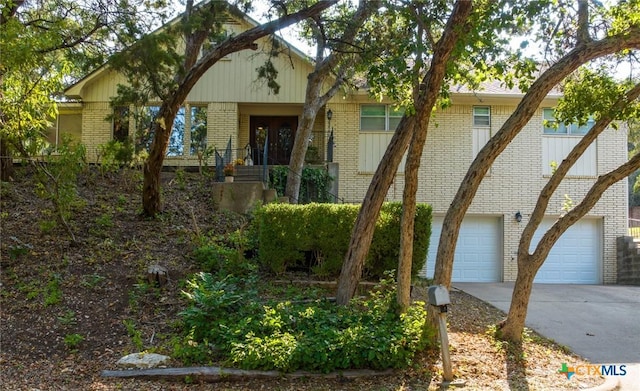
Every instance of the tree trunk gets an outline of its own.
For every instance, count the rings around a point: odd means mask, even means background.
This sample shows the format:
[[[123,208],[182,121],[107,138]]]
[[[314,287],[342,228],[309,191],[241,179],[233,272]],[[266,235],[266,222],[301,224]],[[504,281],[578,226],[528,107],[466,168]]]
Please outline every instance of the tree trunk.
[[[499,130],[480,151],[472,163],[460,185],[456,194],[445,216],[437,253],[434,279],[435,283],[450,287],[454,256],[460,225],[486,173],[496,159],[529,121],[535,113],[539,105],[551,90],[556,85],[580,66],[596,58],[618,52],[624,48],[640,48],[640,30],[635,29],[618,35],[610,36],[598,41],[591,41],[580,44],[543,73],[532,85],[518,105],[516,109]]]
[[[523,329],[532,284],[536,274],[551,250],[553,246],[564,232],[592,209],[607,189],[617,182],[626,178],[640,167],[640,154],[636,154],[626,163],[604,175],[600,176],[587,193],[581,202],[558,220],[541,238],[534,252],[529,255],[526,248],[520,244],[518,258],[518,272],[509,313],[502,325],[502,337],[507,340],[520,341]]]
[[[340,44],[335,48],[330,55],[324,58],[326,47],[325,36],[318,32],[316,63],[314,71],[308,77],[302,119],[299,123],[289,164],[289,171],[286,184],[285,195],[289,197],[290,202],[297,204],[298,200],[305,155],[308,147],[308,141],[311,135],[317,114],[320,110],[338,91],[344,82],[343,71],[347,65],[351,66],[356,59],[352,55],[350,60],[346,61],[345,48],[350,46],[353,42],[359,29],[369,16],[373,10],[379,6],[379,1],[365,1],[360,3],[357,10],[342,36],[339,40]],[[330,88],[322,96],[321,91],[323,84],[335,68],[339,68],[334,81]],[[340,61],[345,61],[343,65],[339,67]]]
[[[298,204],[299,193],[301,182],[302,172],[306,153],[308,146],[308,140],[310,139],[316,116],[320,106],[317,102],[317,98],[308,104],[305,104],[303,114],[298,126],[290,159],[285,192],[292,204]]]
[[[420,167],[420,163],[428,130],[429,116],[424,121],[419,123],[416,132],[414,132],[407,157],[405,168],[405,182],[403,194],[403,205],[401,221],[400,249],[399,254],[397,285],[397,297],[398,311],[403,314],[408,309],[410,302],[410,293],[413,250],[414,235],[418,182],[418,172]]]
[[[154,217],[162,211],[161,196],[161,174],[164,158],[167,151],[172,125],[179,105],[173,105],[169,102],[164,102],[161,107],[158,115],[158,119],[152,124],[154,134],[154,138],[151,146],[149,156],[144,165],[143,204],[143,213],[145,216]]]
[[[457,1],[454,7],[441,38],[436,45],[430,68],[423,80],[424,88],[415,103],[416,114],[410,117],[404,116],[395,132],[373,177],[364,199],[353,229],[349,247],[340,275],[337,293],[337,304],[346,305],[354,295],[373,236],[376,221],[387,192],[392,182],[403,155],[407,148],[418,122],[428,122],[442,85],[448,60],[463,30],[459,27],[465,25],[472,8],[472,3],[467,1]]]
[[[525,324],[528,305],[533,285],[534,278],[539,267],[535,267],[535,263],[529,255],[518,256],[518,272],[507,317],[508,321],[506,321],[500,326],[501,338],[515,342],[520,342],[522,339],[522,334]]]
[[[344,263],[341,270],[336,297],[337,305],[347,305],[353,296],[362,273],[364,262],[370,246],[375,228],[375,224],[388,190],[395,177],[395,172],[407,147],[416,122],[416,116],[408,117],[404,116],[401,121],[398,129],[392,138],[374,176],[366,194],[354,225],[349,246]]]
[[[13,180],[13,171],[14,171],[12,155],[8,146],[8,140],[4,137],[0,137],[0,180],[5,182]]]

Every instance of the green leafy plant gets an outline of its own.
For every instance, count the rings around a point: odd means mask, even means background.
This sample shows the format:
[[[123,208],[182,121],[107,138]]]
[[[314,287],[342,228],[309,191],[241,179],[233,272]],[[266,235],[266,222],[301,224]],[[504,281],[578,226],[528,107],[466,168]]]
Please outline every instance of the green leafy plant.
[[[100,284],[105,280],[105,277],[97,274],[93,274],[89,275],[85,275],[80,283],[82,287],[90,288],[94,288]]]
[[[103,213],[103,214],[96,218],[95,221],[96,225],[101,228],[110,228],[114,226],[114,224],[112,216],[110,213]]]
[[[299,198],[299,203],[320,202],[333,202],[334,196],[328,192],[333,179],[325,169],[313,167],[303,167],[302,174]],[[276,189],[278,194],[285,194],[286,183],[289,172],[288,166],[278,166],[271,169],[269,179],[270,183],[270,187]]]
[[[85,339],[82,335],[77,333],[72,333],[74,334],[69,334],[65,335],[64,340],[63,340],[66,347],[71,350],[76,350],[79,346],[81,342]]]
[[[184,169],[180,168],[178,168],[175,172],[175,180],[180,190],[185,190],[186,186],[186,173]]]
[[[183,339],[175,341],[174,355],[188,363],[203,363],[218,359],[226,360],[244,369],[280,370],[286,372],[302,369],[324,372],[350,368],[369,368],[378,369],[407,367],[416,353],[428,347],[428,340],[435,332],[426,322],[425,303],[415,302],[404,315],[397,315],[395,311],[395,284],[392,278],[383,280],[369,299],[355,299],[347,309],[321,299],[311,303],[295,303],[275,300],[261,303],[253,289],[255,282],[230,276],[219,278],[207,273],[200,273],[190,280],[185,295],[191,305],[181,314],[185,333]]]
[[[138,351],[142,351],[143,347],[142,332],[136,328],[135,322],[132,320],[124,319],[123,323],[131,340],[135,347]]]
[[[203,268],[206,271],[223,275],[232,274],[239,276],[244,276],[256,270],[257,266],[256,262],[245,257],[245,253],[250,245],[250,238],[240,229],[225,235],[216,235],[212,237],[201,239],[202,245],[195,249],[193,253],[194,257]]]
[[[71,310],[67,310],[61,315],[57,317],[58,321],[64,326],[75,325],[77,320],[76,319],[76,314],[75,312]]]
[[[78,174],[86,168],[85,153],[85,147],[81,144],[75,144],[70,137],[65,136],[59,147],[55,150],[56,154],[53,154],[53,150],[43,157],[43,161],[37,162],[36,166],[38,169],[38,183],[36,189],[37,194],[42,197],[51,201],[57,214],[57,220],[64,226],[72,240],[75,242],[75,236],[69,223],[74,208],[80,204],[76,189],[76,183]]]
[[[134,154],[135,153],[133,144],[128,140],[124,142],[112,140],[107,143],[98,146],[98,152],[97,159],[99,163],[100,172],[103,176],[107,173],[113,173],[118,171],[121,167],[128,166],[133,162]]]
[[[10,236],[9,238],[13,243],[8,246],[9,257],[13,260],[17,259],[21,256],[28,254],[33,248],[32,244],[25,243],[21,241],[15,236]]]
[[[61,303],[62,299],[61,281],[62,279],[60,275],[54,274],[51,279],[47,284],[44,293],[44,305],[46,306],[55,305]]]

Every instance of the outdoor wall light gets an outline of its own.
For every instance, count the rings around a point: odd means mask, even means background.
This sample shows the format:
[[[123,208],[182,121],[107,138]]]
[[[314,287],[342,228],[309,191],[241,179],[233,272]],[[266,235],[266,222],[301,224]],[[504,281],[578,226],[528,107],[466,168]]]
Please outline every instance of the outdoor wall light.
[[[333,114],[332,110],[330,109],[329,109],[326,114],[327,115],[327,119],[330,121],[331,121]]]
[[[520,211],[519,211],[515,213],[515,219],[519,224],[522,220],[522,215]]]

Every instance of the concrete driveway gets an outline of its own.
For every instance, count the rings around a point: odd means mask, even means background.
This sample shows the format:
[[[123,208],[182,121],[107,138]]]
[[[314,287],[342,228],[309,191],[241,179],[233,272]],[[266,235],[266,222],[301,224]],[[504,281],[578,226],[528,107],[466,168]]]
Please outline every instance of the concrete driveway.
[[[534,284],[526,320],[527,326],[565,346],[594,363],[640,363],[640,286],[584,285]],[[452,286],[491,304],[505,312],[508,311],[514,284],[510,283],[453,283]]]
[[[626,364],[633,367],[633,375],[624,380],[631,383],[633,388],[621,387],[621,389],[640,389],[640,286],[534,284],[526,320],[526,326],[564,346],[595,364]],[[467,293],[493,305],[504,312],[508,311],[514,284],[510,283],[453,283],[452,287]]]

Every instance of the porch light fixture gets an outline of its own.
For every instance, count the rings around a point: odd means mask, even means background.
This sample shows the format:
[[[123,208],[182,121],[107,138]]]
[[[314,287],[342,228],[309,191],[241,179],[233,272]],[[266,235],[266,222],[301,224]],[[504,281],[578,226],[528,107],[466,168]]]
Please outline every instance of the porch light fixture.
[[[327,144],[327,162],[333,162],[333,151],[335,146],[333,128],[331,125],[331,120],[333,116],[333,113],[331,109],[327,110],[326,114],[328,121],[328,128],[330,132]]]
[[[520,211],[519,211],[515,213],[515,219],[519,224],[522,220],[522,215]]]

